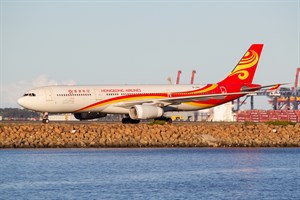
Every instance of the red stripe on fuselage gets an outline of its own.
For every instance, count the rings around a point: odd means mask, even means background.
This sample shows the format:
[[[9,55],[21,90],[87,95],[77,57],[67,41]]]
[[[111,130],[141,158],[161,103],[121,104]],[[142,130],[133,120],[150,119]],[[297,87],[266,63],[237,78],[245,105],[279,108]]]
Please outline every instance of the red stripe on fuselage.
[[[147,93],[129,95],[125,96],[119,96],[103,100],[87,106],[75,111],[75,112],[79,112],[87,110],[92,108],[106,105],[110,104],[124,101],[125,102],[144,99],[146,101],[152,100],[160,98],[177,97],[198,96],[202,94],[204,95],[207,94],[215,94],[220,93],[220,89],[217,84],[209,84],[201,88],[194,90],[175,92],[152,93],[147,94]],[[235,97],[231,96],[225,98],[221,100],[215,99],[211,99],[200,101],[190,101],[196,104],[221,104],[229,101]],[[236,88],[238,87],[233,87]]]

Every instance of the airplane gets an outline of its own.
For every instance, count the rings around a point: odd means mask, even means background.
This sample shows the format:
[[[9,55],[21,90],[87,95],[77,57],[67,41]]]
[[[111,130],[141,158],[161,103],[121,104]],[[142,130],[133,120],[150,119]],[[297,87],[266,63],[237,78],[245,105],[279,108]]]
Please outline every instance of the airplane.
[[[76,119],[83,120],[89,120],[104,117],[108,114],[126,114],[121,123],[135,124],[145,119],[160,119],[171,123],[171,119],[163,116],[165,113],[173,111],[193,111],[210,108],[236,99],[254,92],[262,88],[277,86],[277,84],[264,86],[252,83],[260,57],[263,48],[263,44],[252,44],[235,67],[227,77],[219,82],[212,84],[200,85],[196,84],[188,85],[172,85],[168,84],[164,85],[96,85],[68,86],[64,85],[54,86],[47,86],[33,89],[26,92],[23,96],[18,99],[18,104],[25,108],[43,113],[43,123],[49,123],[48,113],[73,113]]]

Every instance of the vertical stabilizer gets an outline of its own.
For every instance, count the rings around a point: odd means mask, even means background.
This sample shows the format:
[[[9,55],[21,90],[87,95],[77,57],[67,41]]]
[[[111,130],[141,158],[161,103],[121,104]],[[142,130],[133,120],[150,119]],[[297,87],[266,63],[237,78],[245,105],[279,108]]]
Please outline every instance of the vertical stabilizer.
[[[242,83],[240,84],[248,83],[252,83],[255,73],[259,60],[260,56],[263,46],[263,44],[253,44],[245,54],[230,74],[223,80],[219,82],[219,84],[236,83]]]

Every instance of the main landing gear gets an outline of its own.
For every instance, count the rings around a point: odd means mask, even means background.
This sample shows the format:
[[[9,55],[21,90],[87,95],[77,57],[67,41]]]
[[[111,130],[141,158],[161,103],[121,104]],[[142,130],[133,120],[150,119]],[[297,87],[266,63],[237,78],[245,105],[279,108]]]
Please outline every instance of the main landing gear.
[[[122,119],[122,123],[125,124],[137,124],[141,121],[139,120],[134,120],[129,117],[126,117]]]
[[[49,117],[48,112],[44,112],[43,115],[42,119],[42,123],[48,124],[49,122]]]
[[[126,117],[122,119],[122,123],[125,124],[137,124],[141,121],[139,120],[134,120],[129,117]],[[162,121],[168,124],[171,124],[172,123],[172,119],[168,117],[158,117],[160,118],[156,118],[154,119],[154,123],[157,122]]]
[[[160,118],[156,118],[155,117],[154,122],[157,121],[163,121],[168,124],[171,124],[172,123],[172,119],[168,117],[158,117]]]

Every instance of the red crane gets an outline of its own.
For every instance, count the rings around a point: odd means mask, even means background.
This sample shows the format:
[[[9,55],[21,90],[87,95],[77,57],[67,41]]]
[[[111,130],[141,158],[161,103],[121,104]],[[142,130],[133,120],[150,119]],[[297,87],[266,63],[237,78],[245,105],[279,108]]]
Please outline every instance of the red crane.
[[[176,84],[179,84],[180,80],[181,72],[182,74],[181,70],[178,70],[177,79],[176,80]]]
[[[193,70],[192,72],[190,84],[194,84],[194,79],[196,72],[196,70]]]
[[[298,82],[300,70],[300,68],[297,68],[296,71],[296,76],[295,81],[294,88],[295,90],[298,86]]]
[[[297,68],[296,71],[296,75],[294,87],[293,86],[292,90],[294,94],[294,100],[293,102],[294,108],[292,109],[297,110],[298,110],[298,103],[297,92],[298,82],[300,70],[300,68]]]

